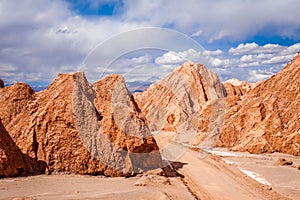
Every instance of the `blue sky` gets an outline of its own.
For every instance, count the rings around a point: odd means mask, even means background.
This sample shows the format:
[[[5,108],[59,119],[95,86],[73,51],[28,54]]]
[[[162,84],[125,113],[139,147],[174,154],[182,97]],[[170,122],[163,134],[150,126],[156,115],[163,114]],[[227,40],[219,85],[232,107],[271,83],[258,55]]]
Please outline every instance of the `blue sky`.
[[[123,56],[113,63],[120,66],[116,67],[113,73],[127,71],[127,75],[134,67],[136,76],[129,76],[129,81],[140,80],[146,81],[145,75],[149,74],[149,78],[162,78],[166,73],[158,73],[163,70],[168,73],[183,62],[182,57],[186,59],[197,58],[204,56],[209,60],[208,67],[216,68],[220,77],[224,80],[234,77],[243,80],[253,82],[265,79],[276,73],[300,51],[300,13],[298,9],[300,5],[299,0],[213,0],[175,0],[171,1],[163,0],[48,0],[1,0],[0,5],[0,78],[9,83],[22,81],[37,85],[45,85],[52,81],[59,72],[72,72],[80,70],[83,61],[90,52],[98,45],[118,34],[146,27],[157,27],[175,30],[188,36],[204,47],[204,51],[200,52],[189,49],[179,51],[155,53],[147,50]],[[113,47],[106,52],[114,52],[117,47]],[[129,38],[128,45],[135,39]],[[162,69],[156,72],[154,68]],[[152,40],[147,35],[147,40]]]

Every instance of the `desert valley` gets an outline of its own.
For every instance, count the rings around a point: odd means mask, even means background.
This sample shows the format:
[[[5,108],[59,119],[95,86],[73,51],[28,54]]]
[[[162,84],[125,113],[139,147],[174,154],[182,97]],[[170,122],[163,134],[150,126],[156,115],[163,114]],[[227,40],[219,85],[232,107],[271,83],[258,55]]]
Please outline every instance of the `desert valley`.
[[[0,82],[0,199],[182,199],[300,199],[300,53],[278,73],[266,80],[255,83],[250,83],[232,79],[222,83],[218,76],[203,65],[186,62],[171,73],[142,92],[131,94],[128,90],[123,76],[114,74],[109,75],[94,83],[89,83],[83,72],[59,74],[47,89],[37,92],[25,83],[16,83],[9,87]]]

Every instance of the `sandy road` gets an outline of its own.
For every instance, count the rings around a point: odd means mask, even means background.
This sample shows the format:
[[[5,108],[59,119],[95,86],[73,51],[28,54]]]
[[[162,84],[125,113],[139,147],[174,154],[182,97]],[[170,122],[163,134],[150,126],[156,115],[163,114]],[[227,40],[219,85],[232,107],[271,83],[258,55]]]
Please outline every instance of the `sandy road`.
[[[216,156],[208,154],[205,158],[199,158],[199,153],[193,150],[189,149],[185,153],[180,159],[180,162],[187,163],[178,172],[185,176],[184,180],[186,184],[198,199],[220,199],[224,200],[226,199],[230,200],[235,199],[251,200],[256,199],[289,199],[270,189],[266,186],[259,183],[242,173],[239,169],[233,166],[228,165],[222,160]]]

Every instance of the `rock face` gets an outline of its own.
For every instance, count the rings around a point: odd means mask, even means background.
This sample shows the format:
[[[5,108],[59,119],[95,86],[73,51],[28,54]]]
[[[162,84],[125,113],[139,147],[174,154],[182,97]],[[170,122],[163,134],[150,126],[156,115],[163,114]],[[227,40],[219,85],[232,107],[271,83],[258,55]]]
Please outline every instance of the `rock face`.
[[[0,142],[0,177],[8,177],[26,174],[26,170],[27,166],[25,160],[24,162],[23,156],[20,150],[13,141],[0,120],[0,135],[1,133]]]
[[[1,102],[0,114],[2,117],[3,124],[22,153],[33,159],[46,162],[48,173],[63,173],[94,174],[92,175],[103,174],[109,176],[128,176],[136,173],[136,168],[132,159],[128,159],[124,154],[129,152],[124,152],[114,148],[113,144],[108,136],[119,138],[117,127],[107,126],[102,128],[101,120],[107,120],[106,117],[112,113],[98,112],[94,105],[94,100],[101,108],[102,102],[95,100],[95,94],[93,89],[88,83],[83,73],[76,73],[72,74],[59,74],[55,80],[46,90],[36,93],[27,85],[23,83],[19,83],[0,90],[0,104]],[[152,167],[159,165],[160,157],[155,140],[150,138],[146,141],[143,140],[135,143],[131,141],[127,141],[127,138],[122,138],[121,144],[126,143],[130,148],[134,148],[136,152],[148,153],[147,155],[155,156],[156,165],[152,163]],[[148,149],[141,148],[148,141]],[[109,86],[104,94],[109,96]],[[140,170],[146,169],[141,166]],[[151,154],[152,150],[156,152]]]
[[[29,128],[29,126],[31,123],[31,116],[37,109],[37,104],[35,103],[34,92],[31,87],[23,83],[17,83],[12,86],[6,87],[0,90],[0,101],[2,106],[0,108],[0,113],[2,120],[2,122],[5,127],[15,142],[17,146],[21,149],[22,153],[27,154],[32,158],[37,158],[36,153],[37,153],[36,148],[36,134],[33,133],[33,129]],[[35,137],[32,136],[35,135]]]
[[[218,145],[222,147],[229,147],[233,150],[242,151],[248,151],[252,153],[279,152],[287,153],[296,155],[300,155],[300,122],[299,124],[300,114],[300,54],[298,54],[291,63],[290,63],[281,71],[267,80],[261,83],[244,95],[242,99],[236,102],[235,105],[228,109],[226,113],[223,129]]]
[[[45,170],[45,166],[43,162],[39,162],[35,159],[33,159],[23,154],[20,150],[16,145],[8,133],[0,120],[0,178],[3,177],[21,176],[29,174],[34,174],[41,173]]]
[[[143,116],[133,97],[127,89],[124,78],[119,75],[110,75],[93,84],[96,92],[95,105],[101,116],[100,126],[108,142],[106,145],[101,146],[104,155],[109,155],[115,157],[110,159],[117,159],[114,163],[118,165],[114,168],[119,168],[118,164],[124,162],[131,166],[133,171],[136,172],[146,171],[160,167],[162,162],[158,147],[155,140],[152,136]],[[107,147],[111,148],[113,152],[107,152]]]
[[[225,105],[224,98],[225,94],[223,86],[217,76],[202,65],[187,62],[176,69],[162,80],[156,83],[143,92],[135,95],[138,104],[150,125],[151,131],[167,131],[178,132],[179,136],[177,138],[180,142],[187,143],[193,142],[194,145],[197,145],[204,141],[210,135],[218,136],[218,129],[222,124],[222,116],[225,110]]]
[[[233,106],[238,104],[236,103],[241,100],[242,96],[243,96],[253,88],[253,87],[250,83],[238,80],[239,79],[230,79],[225,82],[224,85],[226,92],[226,108],[228,109]]]
[[[4,87],[4,83],[2,79],[0,79],[0,88],[3,88]]]

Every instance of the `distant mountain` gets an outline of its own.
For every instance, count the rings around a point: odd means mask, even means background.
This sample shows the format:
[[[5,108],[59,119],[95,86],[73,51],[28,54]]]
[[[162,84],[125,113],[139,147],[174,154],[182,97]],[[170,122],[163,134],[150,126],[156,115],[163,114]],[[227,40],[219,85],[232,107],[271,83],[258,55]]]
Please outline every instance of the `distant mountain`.
[[[134,81],[132,82],[126,82],[127,87],[130,92],[133,93],[138,92],[142,92],[149,87],[152,83],[152,82],[135,81]]]
[[[48,86],[32,86],[32,89],[36,92],[38,92],[46,89]]]

